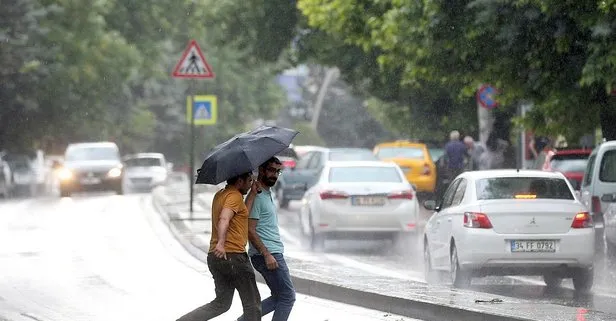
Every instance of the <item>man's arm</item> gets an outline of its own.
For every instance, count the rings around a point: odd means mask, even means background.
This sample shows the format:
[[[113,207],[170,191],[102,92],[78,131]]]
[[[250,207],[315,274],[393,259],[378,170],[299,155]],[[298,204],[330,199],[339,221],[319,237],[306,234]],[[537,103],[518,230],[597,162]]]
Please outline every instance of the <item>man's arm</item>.
[[[251,243],[263,256],[267,256],[271,254],[263,243],[259,236],[258,235],[256,229],[256,227],[259,221],[258,219],[251,219],[253,218],[249,219],[249,239]]]
[[[235,213],[232,209],[228,208],[223,208],[220,215],[219,219],[217,223],[218,240],[218,244],[224,246],[229,225],[231,219],[235,214]]]

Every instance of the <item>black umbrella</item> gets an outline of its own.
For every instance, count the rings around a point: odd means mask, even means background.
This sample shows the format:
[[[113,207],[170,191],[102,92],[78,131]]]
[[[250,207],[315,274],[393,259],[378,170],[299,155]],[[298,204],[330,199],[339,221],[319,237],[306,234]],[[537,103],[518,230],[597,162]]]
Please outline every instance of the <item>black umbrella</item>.
[[[217,146],[207,155],[203,164],[198,171],[198,175],[196,180],[196,184],[210,184],[215,185],[225,181],[230,178],[244,173],[252,171],[270,158],[287,148],[298,132],[290,129],[273,126],[261,126],[253,130],[237,135],[225,142]]]

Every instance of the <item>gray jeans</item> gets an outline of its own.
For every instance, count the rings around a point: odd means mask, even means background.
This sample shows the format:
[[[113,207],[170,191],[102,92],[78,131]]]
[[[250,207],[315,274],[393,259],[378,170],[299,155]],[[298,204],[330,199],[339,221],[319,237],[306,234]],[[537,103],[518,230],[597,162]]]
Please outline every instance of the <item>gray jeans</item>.
[[[211,252],[207,258],[208,267],[214,279],[216,298],[209,303],[196,309],[181,317],[178,321],[202,321],[209,320],[218,316],[229,310],[231,306],[235,290],[237,290],[241,298],[245,320],[250,321],[261,321],[261,299],[257,286],[253,268],[246,253],[227,253],[227,260],[217,258]]]

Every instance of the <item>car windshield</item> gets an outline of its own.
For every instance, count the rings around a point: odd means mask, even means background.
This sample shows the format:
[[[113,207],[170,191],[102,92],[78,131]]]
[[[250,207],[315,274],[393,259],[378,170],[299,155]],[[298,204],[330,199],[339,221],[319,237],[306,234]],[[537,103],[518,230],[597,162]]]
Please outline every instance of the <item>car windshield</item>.
[[[85,147],[83,148],[74,148],[68,150],[65,159],[67,161],[82,161],[105,160],[119,160],[120,156],[116,148],[110,147]]]
[[[422,148],[418,147],[384,147],[379,149],[377,154],[380,159],[395,158],[405,158],[424,159],[424,152]]]
[[[330,151],[329,156],[329,161],[365,161],[378,160],[370,150],[345,150],[343,151]]]
[[[358,183],[362,182],[373,183],[398,183],[403,181],[398,171],[392,167],[334,167],[330,169],[328,181],[331,183]]]
[[[553,169],[560,172],[584,172],[586,168],[589,155],[587,154],[558,154],[554,155],[550,162]]]
[[[502,199],[509,199],[524,198],[528,195],[530,198],[545,199],[565,199],[572,200],[574,197],[564,179],[556,178],[528,177],[499,177],[497,178],[491,178],[479,179],[476,183],[477,195],[477,199],[481,200]]]
[[[162,160],[161,158],[151,157],[141,157],[137,158],[132,158],[128,159],[124,162],[127,167],[147,167],[162,166]]]

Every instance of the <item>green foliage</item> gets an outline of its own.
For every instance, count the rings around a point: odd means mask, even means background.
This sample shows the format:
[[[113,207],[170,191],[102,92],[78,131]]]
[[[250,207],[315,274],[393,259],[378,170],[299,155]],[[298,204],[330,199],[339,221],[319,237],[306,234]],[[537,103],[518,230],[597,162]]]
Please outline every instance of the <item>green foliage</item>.
[[[278,59],[269,49],[280,50],[280,45],[257,43],[260,37],[276,38],[267,34],[275,32],[282,20],[271,19],[262,26],[255,38],[225,43],[225,25],[233,25],[239,17],[233,13],[234,1],[181,1],[157,0],[146,2],[127,0],[72,1],[68,0],[24,0],[4,4],[0,17],[0,103],[0,149],[16,150],[31,147],[42,142],[55,147],[54,153],[62,153],[62,146],[72,141],[114,139],[125,152],[155,150],[167,153],[173,159],[184,160],[189,142],[185,117],[185,101],[190,81],[171,79],[171,71],[189,39],[197,39],[217,76],[213,81],[194,80],[193,94],[217,94],[219,101],[219,125],[207,127],[208,139],[198,140],[198,148],[207,148],[212,142],[244,128],[245,124],[256,117],[270,116],[283,105],[283,94],[273,80],[279,66],[270,62]],[[252,22],[257,21],[267,13],[263,10],[252,12]],[[289,16],[289,25],[294,26],[293,18]],[[215,10],[224,10],[220,17]],[[259,59],[252,58],[256,51]]]
[[[604,135],[608,132],[609,139],[616,139],[616,132],[606,119],[616,119],[613,103],[606,94],[611,90],[616,69],[616,52],[614,48],[615,7],[612,2],[546,1],[531,0],[503,1],[470,0],[462,1],[396,1],[300,0],[298,5],[312,27],[324,32],[332,39],[339,39],[341,44],[360,47],[368,54],[376,52],[381,76],[391,75],[403,89],[414,92],[414,98],[426,96],[426,88],[440,87],[454,96],[471,97],[479,83],[491,83],[502,89],[503,94],[500,98],[505,106],[513,107],[520,100],[532,100],[536,107],[525,122],[542,132],[577,137],[592,130],[601,119]],[[570,126],[572,119],[576,121],[575,129]]]

